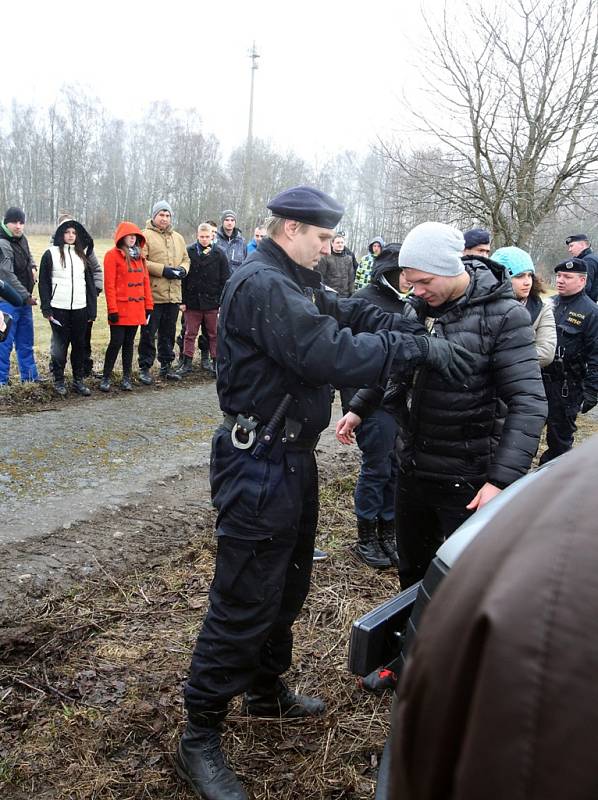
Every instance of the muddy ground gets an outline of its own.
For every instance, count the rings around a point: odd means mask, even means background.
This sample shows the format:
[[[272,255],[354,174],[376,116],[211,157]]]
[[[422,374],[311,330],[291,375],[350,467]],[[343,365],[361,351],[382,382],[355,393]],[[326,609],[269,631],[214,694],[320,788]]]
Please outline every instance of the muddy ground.
[[[215,549],[208,483],[209,438],[219,416],[213,382],[196,378],[184,385],[137,388],[134,394],[57,400],[43,387],[34,387],[41,395],[5,398],[0,417],[1,499],[3,519],[0,536],[0,796],[10,798],[190,798],[173,773],[171,755],[182,725],[181,691],[197,629],[205,611]],[[330,559],[316,566],[311,596],[297,627],[296,661],[288,678],[294,687],[316,689],[329,703],[326,718],[311,722],[246,721],[233,707],[226,739],[228,752],[252,795],[258,798],[364,798],[373,796],[377,759],[385,737],[387,701],[363,696],[346,670],[348,636],[352,620],[396,591],[396,576],[374,575],[352,556],[353,523],[351,494],[358,454],[339,447],[329,429],[317,450],[322,482],[322,511],[319,544],[329,551]]]
[[[111,394],[57,401],[42,387],[0,404],[0,499],[3,518],[0,539],[0,796],[15,800],[172,798],[179,800],[192,796],[174,775],[171,756],[183,723],[181,692],[195,636],[206,607],[215,549],[207,476],[210,434],[219,417],[213,382],[197,377],[181,386],[138,387],[133,395]],[[331,557],[315,566],[312,592],[296,628],[295,661],[288,677],[293,687],[320,693],[328,703],[328,715],[315,721],[249,721],[233,706],[225,735],[226,750],[253,798],[263,799],[320,798],[359,800],[373,797],[377,762],[387,730],[388,700],[364,695],[346,669],[348,637],[352,620],[395,592],[397,580],[391,573],[374,574],[352,556],[353,521],[351,492],[357,467],[357,452],[339,448],[329,429],[317,452],[322,480],[320,543]],[[581,418],[580,439],[597,430],[597,418]]]

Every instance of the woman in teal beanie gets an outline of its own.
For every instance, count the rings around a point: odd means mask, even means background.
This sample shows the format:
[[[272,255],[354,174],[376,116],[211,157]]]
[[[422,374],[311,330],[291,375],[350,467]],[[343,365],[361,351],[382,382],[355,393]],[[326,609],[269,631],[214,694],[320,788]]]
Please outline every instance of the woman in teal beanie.
[[[526,308],[530,315],[535,336],[535,342],[541,369],[547,366],[554,360],[557,338],[554,316],[551,303],[543,303],[541,295],[544,288],[540,277],[536,274],[534,264],[528,252],[514,246],[500,248],[493,253],[492,260],[501,264],[510,276],[515,296]]]

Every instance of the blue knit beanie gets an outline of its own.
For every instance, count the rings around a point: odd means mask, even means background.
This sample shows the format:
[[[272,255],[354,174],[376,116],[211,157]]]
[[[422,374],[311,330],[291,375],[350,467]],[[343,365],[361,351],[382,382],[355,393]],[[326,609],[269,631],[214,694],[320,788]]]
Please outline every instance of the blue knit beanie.
[[[534,264],[529,253],[516,246],[501,247],[492,254],[491,259],[499,263],[504,266],[511,277],[520,275],[522,273],[528,272],[535,273],[535,269]]]

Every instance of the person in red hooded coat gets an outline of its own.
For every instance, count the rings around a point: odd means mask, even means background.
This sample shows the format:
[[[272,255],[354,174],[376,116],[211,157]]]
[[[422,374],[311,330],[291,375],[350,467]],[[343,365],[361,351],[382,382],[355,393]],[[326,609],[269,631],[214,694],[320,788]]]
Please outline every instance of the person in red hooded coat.
[[[140,251],[146,242],[139,228],[131,222],[124,221],[120,223],[114,235],[115,247],[109,250],[104,257],[104,285],[110,329],[110,341],[106,351],[100,390],[106,392],[110,391],[111,385],[110,381],[113,368],[119,352],[122,348],[123,379],[120,387],[127,392],[132,390],[131,374],[133,357],[133,346],[138,327],[147,324],[148,316],[154,306],[148,270]]]

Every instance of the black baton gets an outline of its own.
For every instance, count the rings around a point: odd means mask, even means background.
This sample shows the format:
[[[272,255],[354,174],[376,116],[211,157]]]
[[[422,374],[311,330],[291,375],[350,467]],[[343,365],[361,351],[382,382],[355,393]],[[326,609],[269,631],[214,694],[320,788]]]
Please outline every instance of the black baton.
[[[275,436],[282,423],[284,417],[293,400],[292,394],[286,394],[278,405],[268,423],[261,430],[256,443],[252,449],[251,454],[255,459],[259,459],[265,455],[272,445]]]

